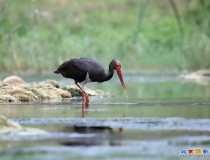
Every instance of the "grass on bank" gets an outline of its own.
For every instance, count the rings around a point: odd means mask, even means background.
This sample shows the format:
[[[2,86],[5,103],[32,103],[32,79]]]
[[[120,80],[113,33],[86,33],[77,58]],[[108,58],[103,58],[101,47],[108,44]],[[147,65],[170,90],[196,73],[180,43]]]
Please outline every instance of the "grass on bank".
[[[182,24],[183,34],[181,34],[172,8],[168,0],[154,1],[149,0],[146,4],[144,0],[108,0],[104,1],[92,0],[87,1],[79,0],[54,0],[50,1],[44,0],[24,0],[20,2],[11,0],[6,1],[0,0],[0,72],[24,71],[37,72],[54,70],[59,64],[72,57],[79,57],[81,56],[95,58],[108,67],[109,62],[114,58],[120,59],[124,68],[128,69],[165,70],[177,69],[175,70],[189,69],[191,70],[210,67],[210,33],[209,29],[210,23],[210,12],[209,14],[210,2],[207,0],[190,0],[179,0],[175,1],[178,9]]]

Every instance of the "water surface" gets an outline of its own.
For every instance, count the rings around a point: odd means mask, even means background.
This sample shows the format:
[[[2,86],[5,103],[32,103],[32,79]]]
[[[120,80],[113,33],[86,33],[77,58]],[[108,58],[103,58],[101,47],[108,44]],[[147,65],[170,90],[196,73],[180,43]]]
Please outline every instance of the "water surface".
[[[82,110],[80,98],[66,99],[61,102],[55,100],[42,102],[17,104],[1,104],[0,109],[1,113],[26,127],[34,127],[46,130],[46,134],[34,135],[0,135],[0,154],[1,160],[18,159],[22,160],[27,159],[35,160],[40,159],[118,159],[123,160],[142,159],[146,160],[153,159],[157,160],[160,159],[189,159],[189,157],[183,157],[182,150],[196,149],[197,148],[210,150],[210,84],[199,84],[178,79],[179,74],[136,74],[130,73],[125,75],[125,81],[128,92],[128,102],[125,102],[123,90],[115,76],[111,82],[99,84],[87,84],[88,88],[101,89],[109,93],[114,96],[98,97],[90,97],[90,104],[88,109]],[[32,76],[24,76],[28,82],[38,80],[46,79],[46,75],[42,77]],[[55,76],[50,76],[49,78],[57,79],[64,85],[72,82]],[[210,153],[204,157],[210,158]],[[199,158],[197,154],[192,158]]]

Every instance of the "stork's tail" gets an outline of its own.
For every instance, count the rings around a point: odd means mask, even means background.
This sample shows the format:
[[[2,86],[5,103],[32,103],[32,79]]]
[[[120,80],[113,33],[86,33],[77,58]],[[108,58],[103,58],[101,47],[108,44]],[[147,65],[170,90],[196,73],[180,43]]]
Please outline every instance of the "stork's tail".
[[[60,74],[60,71],[57,70],[53,72],[56,74]]]

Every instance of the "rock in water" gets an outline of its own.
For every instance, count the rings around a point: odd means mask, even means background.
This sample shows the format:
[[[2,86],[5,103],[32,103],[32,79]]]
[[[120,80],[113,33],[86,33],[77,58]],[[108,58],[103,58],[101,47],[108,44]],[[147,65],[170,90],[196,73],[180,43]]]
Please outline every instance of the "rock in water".
[[[80,89],[75,85],[69,85],[62,88],[60,88],[60,84],[57,81],[53,80],[48,80],[40,82],[28,83],[27,83],[19,77],[15,76],[11,76],[6,78],[5,78],[1,85],[1,82],[0,85],[0,103],[5,103],[12,102],[16,103],[27,102],[33,102],[39,100],[61,100],[64,98],[78,97],[82,95],[82,93]],[[103,96],[104,92],[100,90],[97,90],[85,89],[86,93],[90,96]]]
[[[55,83],[53,82],[54,84],[53,85],[48,83],[49,81],[48,82],[44,81],[44,82],[37,83],[33,83],[25,85],[25,87],[23,84],[22,88],[23,86],[26,90],[31,91],[37,96],[38,96],[38,98],[43,100],[44,99],[50,99],[57,98],[55,99],[69,98],[71,97],[71,93],[69,93],[69,92],[59,88],[55,87]],[[57,84],[56,86],[58,86]]]
[[[19,124],[18,123],[8,119],[5,116],[1,115],[0,116],[0,135],[2,134],[23,135],[31,135],[44,134],[48,133],[45,131],[37,128],[33,128],[23,127]]]
[[[6,118],[5,116],[1,115],[0,116],[0,129],[7,127],[10,128],[18,129],[22,129],[22,126],[21,126],[17,123]]]
[[[16,103],[20,102],[20,100],[11,95],[7,94],[3,95],[0,95],[0,103],[11,102],[16,102]]]
[[[199,70],[194,72],[181,75],[178,77],[181,78],[182,80],[186,80],[192,82],[193,82],[204,85],[208,84],[210,81],[209,82],[210,76],[210,70]]]
[[[40,83],[45,84],[49,84],[57,88],[60,88],[60,84],[55,80],[48,79]]]
[[[9,97],[14,100],[15,103],[15,100],[18,100],[22,102],[31,102],[38,99],[38,97],[31,91],[29,91],[19,86],[3,86],[5,87],[1,87],[0,90],[0,98],[2,101],[5,97],[6,94],[8,98],[8,95],[15,97],[16,98]]]
[[[79,86],[73,85],[66,85],[68,86],[64,86],[62,89],[67,91],[71,93],[72,97],[77,97],[82,95],[82,91],[77,87]],[[106,94],[101,90],[97,90],[85,89],[85,92],[90,96],[101,96]]]

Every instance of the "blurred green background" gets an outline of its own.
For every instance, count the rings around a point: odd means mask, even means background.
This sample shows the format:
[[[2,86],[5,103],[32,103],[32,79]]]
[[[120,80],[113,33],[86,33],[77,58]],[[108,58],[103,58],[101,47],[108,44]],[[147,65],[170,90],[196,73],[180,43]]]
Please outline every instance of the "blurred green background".
[[[60,63],[73,57],[86,57],[95,58],[108,68],[109,62],[114,58],[119,59],[122,63],[125,70],[190,70],[210,68],[210,1],[208,0],[104,0],[20,0],[0,0],[0,71],[5,73],[18,72],[32,72],[37,73],[54,70]]]

